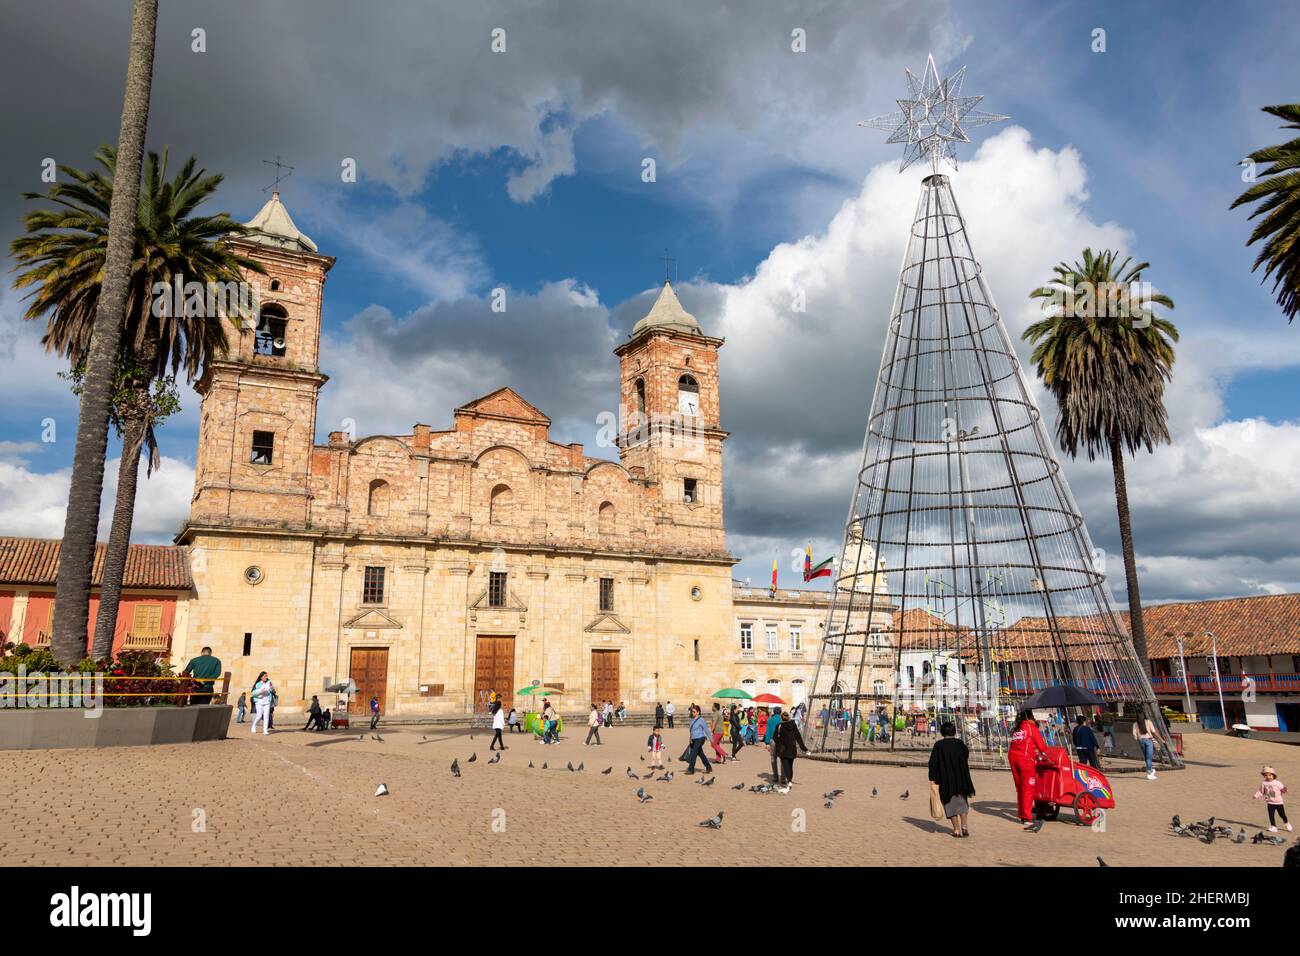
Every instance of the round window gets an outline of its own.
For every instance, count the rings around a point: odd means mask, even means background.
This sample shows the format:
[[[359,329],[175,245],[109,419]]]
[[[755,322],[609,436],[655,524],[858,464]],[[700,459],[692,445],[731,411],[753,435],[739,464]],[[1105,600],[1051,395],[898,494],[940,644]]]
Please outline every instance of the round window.
[[[700,586],[696,585],[691,588],[690,595],[692,599],[698,601],[702,599],[702,590]]]
[[[260,567],[253,565],[245,569],[244,576],[244,580],[251,585],[256,585],[261,583],[264,578],[264,572]]]

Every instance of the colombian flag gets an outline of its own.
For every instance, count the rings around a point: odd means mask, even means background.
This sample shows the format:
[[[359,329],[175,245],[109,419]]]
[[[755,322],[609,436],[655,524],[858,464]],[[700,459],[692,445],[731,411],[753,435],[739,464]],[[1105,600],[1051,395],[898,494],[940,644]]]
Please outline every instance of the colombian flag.
[[[832,568],[833,558],[828,558],[814,567],[811,561],[812,554],[810,542],[806,550],[803,576],[803,580],[806,582],[819,577],[830,576],[832,572]]]
[[[771,590],[774,595],[778,586],[778,564],[776,559],[774,559],[772,569]]]

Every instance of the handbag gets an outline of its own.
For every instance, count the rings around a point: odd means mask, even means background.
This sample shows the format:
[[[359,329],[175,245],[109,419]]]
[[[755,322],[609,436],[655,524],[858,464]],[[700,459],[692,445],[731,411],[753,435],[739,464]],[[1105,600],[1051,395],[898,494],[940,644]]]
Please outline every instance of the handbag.
[[[933,819],[937,821],[945,819],[944,809],[940,794],[940,789],[937,783],[931,782],[930,787],[930,814]]]

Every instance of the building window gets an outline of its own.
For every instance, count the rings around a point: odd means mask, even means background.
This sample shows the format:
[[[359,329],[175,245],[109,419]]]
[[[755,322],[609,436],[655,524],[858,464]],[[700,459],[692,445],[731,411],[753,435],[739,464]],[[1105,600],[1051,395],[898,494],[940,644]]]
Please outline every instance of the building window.
[[[161,618],[162,606],[157,604],[141,604],[134,607],[131,632],[133,637],[155,638],[161,635]]]
[[[906,666],[906,675],[907,685],[910,686],[914,685],[915,679],[914,667],[911,665]]]
[[[752,653],[753,647],[752,624],[743,622],[740,626],[740,648],[743,653]]]
[[[790,639],[790,649],[792,653],[799,653],[803,651],[801,632],[801,626],[791,625],[789,629]]]
[[[363,591],[362,604],[382,604],[384,600],[384,592],[385,570],[384,566],[365,566],[363,580]]]
[[[505,607],[507,602],[507,572],[494,572],[489,573],[488,601],[490,607],[499,608]]]
[[[251,656],[253,635],[251,632],[245,632],[243,639],[242,656],[246,657]]]
[[[385,516],[388,510],[389,486],[387,482],[379,478],[369,483],[367,514],[371,516]]]
[[[683,501],[689,504],[697,502],[697,480],[693,478],[685,478],[683,481]]]
[[[287,313],[281,306],[270,304],[262,308],[258,327],[255,332],[254,343],[254,354],[275,357],[284,357],[286,350]]]
[[[267,431],[254,431],[252,438],[250,460],[252,464],[267,465],[272,464],[274,455],[274,433]]]
[[[489,524],[510,524],[513,499],[513,493],[508,485],[501,484],[492,489],[489,505]]]
[[[614,609],[614,579],[611,577],[602,577],[599,581],[599,609],[603,612],[612,612]]]
[[[607,501],[601,504],[598,511],[598,531],[601,536],[611,536],[615,531],[615,509],[613,504]]]
[[[699,662],[700,658],[700,643],[698,639],[695,639],[693,643],[694,659],[695,662]]]
[[[885,683],[881,680],[875,680],[873,683],[873,695],[879,697],[883,697],[885,693]]]
[[[779,698],[780,696],[780,681],[777,679],[769,679],[767,682],[767,693]]]
[[[638,378],[635,383],[635,412],[639,415],[644,416],[646,411],[646,389],[644,379]]]
[[[752,678],[746,678],[741,681],[740,688],[742,690],[749,694],[751,698],[758,695],[758,693],[756,680]]]
[[[767,645],[767,652],[770,654],[775,654],[779,652],[778,630],[776,625],[768,625],[766,629]]]
[[[678,392],[679,400],[679,411],[682,415],[697,416],[699,412],[699,387],[697,382],[692,376],[684,374],[679,378]]]

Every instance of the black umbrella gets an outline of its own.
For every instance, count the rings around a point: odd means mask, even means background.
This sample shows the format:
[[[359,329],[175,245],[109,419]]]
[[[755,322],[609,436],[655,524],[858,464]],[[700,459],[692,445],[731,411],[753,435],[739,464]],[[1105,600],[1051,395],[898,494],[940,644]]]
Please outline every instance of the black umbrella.
[[[1102,699],[1088,690],[1071,685],[1058,685],[1049,686],[1026,699],[1021,706],[1025,710],[1054,707],[1064,707],[1098,705],[1105,703]]]

